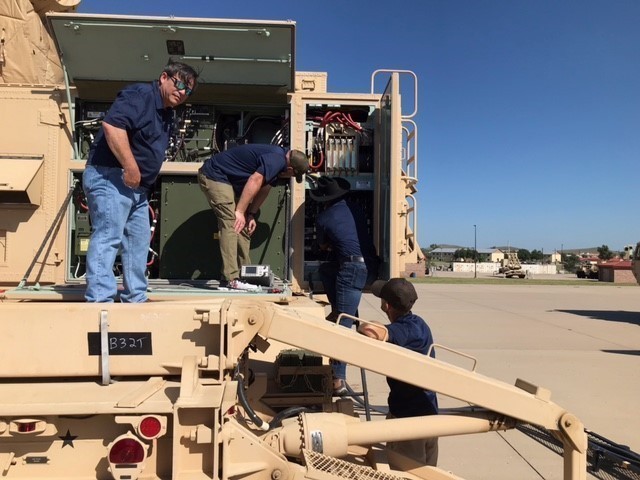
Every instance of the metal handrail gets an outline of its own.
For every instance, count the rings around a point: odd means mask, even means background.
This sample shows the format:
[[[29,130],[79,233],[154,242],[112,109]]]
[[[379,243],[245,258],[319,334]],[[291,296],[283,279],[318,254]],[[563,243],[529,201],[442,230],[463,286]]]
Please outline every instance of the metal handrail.
[[[416,122],[410,119],[403,119],[403,123],[408,123],[414,128],[411,130],[406,126],[402,126],[403,131],[406,132],[406,141],[407,145],[406,152],[406,174],[402,177],[414,183],[418,181],[418,128]],[[413,155],[411,155],[411,150],[410,145],[413,145]],[[410,167],[412,164],[412,171],[410,171]]]
[[[416,185],[418,181],[418,173],[417,169],[418,157],[418,126],[412,118],[417,114],[418,108],[418,83],[416,74],[411,70],[378,69],[373,72],[371,76],[371,93],[375,94],[375,80],[377,75],[381,73],[398,74],[407,74],[413,77],[414,95],[414,102],[413,111],[408,115],[402,115],[402,105],[400,105],[400,113],[402,124],[402,146],[403,154],[401,159],[401,172],[400,179],[406,182],[407,187]],[[405,200],[411,200],[414,206],[406,212],[406,220],[404,236],[406,241],[412,239],[412,242],[407,244],[407,248],[412,252],[418,248],[417,235],[417,203],[414,196],[410,192],[410,187],[405,190]],[[412,232],[408,235],[409,230]],[[413,146],[413,153],[411,150]]]
[[[406,223],[408,228],[411,228],[411,235],[407,235],[405,231],[405,238],[409,238],[413,237],[414,243],[413,248],[416,248],[417,243],[416,236],[416,232],[417,224],[416,226],[417,212],[417,202],[413,194],[406,194],[406,199],[411,199],[413,205],[407,208],[407,221]]]
[[[452,353],[468,359],[472,361],[472,366],[470,371],[475,372],[477,366],[478,360],[474,357],[470,355],[460,351],[444,345],[436,343],[430,345],[426,356],[430,356],[432,351],[436,348],[442,349]]]
[[[408,119],[412,118],[417,114],[418,106],[418,83],[416,74],[412,71],[408,70],[384,69],[378,69],[373,72],[371,78],[371,94],[375,93],[374,87],[375,85],[375,77],[380,73],[392,73],[407,74],[412,76],[414,80],[414,107],[413,112],[409,115],[402,115],[403,119]]]

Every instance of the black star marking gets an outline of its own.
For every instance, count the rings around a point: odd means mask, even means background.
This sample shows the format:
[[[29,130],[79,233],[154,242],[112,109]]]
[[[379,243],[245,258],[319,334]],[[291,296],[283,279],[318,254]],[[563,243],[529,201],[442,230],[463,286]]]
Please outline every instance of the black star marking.
[[[61,449],[68,445],[74,448],[73,441],[79,436],[75,436],[71,435],[69,430],[68,428],[66,435],[64,436],[59,436],[60,439],[64,441],[63,442]]]

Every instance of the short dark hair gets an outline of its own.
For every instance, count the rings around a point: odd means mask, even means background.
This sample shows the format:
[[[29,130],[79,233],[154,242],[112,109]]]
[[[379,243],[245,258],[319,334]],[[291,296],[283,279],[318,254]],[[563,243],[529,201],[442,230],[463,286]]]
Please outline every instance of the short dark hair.
[[[297,150],[290,150],[289,157],[289,163],[293,170],[297,182],[300,183],[302,182],[302,175],[308,172],[309,166],[309,161],[307,155],[301,151]]]
[[[197,84],[197,80],[199,75],[197,71],[192,67],[185,63],[169,59],[168,64],[163,68],[163,73],[166,73],[169,77],[178,76],[185,82],[194,84],[192,90],[194,90]]]

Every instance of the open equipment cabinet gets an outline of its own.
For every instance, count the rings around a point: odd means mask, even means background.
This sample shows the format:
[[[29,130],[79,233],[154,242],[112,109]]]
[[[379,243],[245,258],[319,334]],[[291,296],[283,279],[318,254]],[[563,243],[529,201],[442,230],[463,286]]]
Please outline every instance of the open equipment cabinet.
[[[295,72],[295,21],[260,21],[48,13],[47,19],[62,65],[65,83],[51,88],[60,115],[55,152],[26,146],[18,150],[23,157],[39,155],[45,175],[41,204],[27,207],[47,214],[29,216],[29,221],[39,221],[41,233],[50,227],[53,215],[64,203],[65,195],[70,195],[69,207],[38,262],[36,283],[83,284],[91,226],[80,180],[90,145],[118,91],[129,83],[154,81],[170,58],[190,64],[199,72],[198,87],[186,103],[175,110],[174,128],[161,172],[150,196],[151,241],[148,260],[149,283],[217,284],[221,267],[216,219],[197,183],[197,172],[203,161],[212,154],[246,143],[270,143],[307,152],[312,162],[311,173],[302,184],[282,179],[263,205],[251,246],[252,263],[269,266],[276,277],[296,292],[308,288],[315,269],[322,260],[312,248],[318,206],[308,197],[314,176],[335,175],[350,181],[353,199],[366,211],[370,232],[382,261],[381,275],[385,277],[407,274],[407,264],[419,264],[423,258],[415,238],[415,201],[417,128],[410,118],[401,116],[400,72],[382,71],[390,77],[385,93],[370,93],[363,94],[327,93],[325,73]],[[0,281],[17,282],[26,267],[23,252],[35,252],[43,239],[19,221],[4,249],[8,270]],[[28,130],[26,125],[6,125],[15,132]],[[12,209],[16,206],[0,202],[0,209]],[[414,77],[417,106],[417,81]],[[117,259],[116,272],[121,268]]]

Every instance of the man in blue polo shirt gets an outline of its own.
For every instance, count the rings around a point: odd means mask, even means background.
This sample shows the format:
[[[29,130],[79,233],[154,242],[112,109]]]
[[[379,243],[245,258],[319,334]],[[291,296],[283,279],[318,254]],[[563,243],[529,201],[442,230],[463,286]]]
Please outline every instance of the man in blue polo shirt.
[[[277,181],[279,177],[290,177],[294,175],[298,183],[302,182],[302,177],[309,168],[308,158],[304,153],[297,150],[288,150],[276,145],[252,144],[244,144],[213,155],[203,163],[198,176],[199,184],[217,218],[222,262],[220,285],[224,287],[239,288],[251,288],[238,280],[241,265],[250,264],[250,238],[256,227],[256,217],[271,188]]]
[[[316,240],[321,250],[330,250],[334,256],[333,260],[322,264],[319,270],[319,274],[332,309],[329,320],[334,319],[341,313],[356,316],[363,288],[377,278],[378,268],[378,259],[372,239],[368,232],[364,213],[358,205],[344,199],[350,190],[350,183],[341,177],[319,177],[316,188],[310,191],[310,199],[324,204],[325,209],[316,217]],[[346,364],[332,359],[333,379],[333,390],[336,395],[346,394]],[[353,319],[342,318],[339,323],[349,329],[353,325]]]
[[[184,102],[191,94],[196,86],[198,74],[191,66],[178,62],[170,62],[163,70],[158,80],[151,83],[130,85],[120,92],[103,120],[102,126],[91,147],[83,177],[83,187],[87,198],[92,227],[92,232],[87,257],[86,290],[85,299],[90,302],[114,302],[117,292],[117,285],[112,266],[120,249],[123,267],[123,289],[120,295],[121,302],[136,303],[147,301],[146,265],[151,232],[149,222],[148,195],[164,161],[173,119],[173,108]]]

